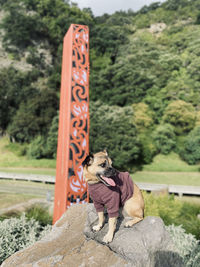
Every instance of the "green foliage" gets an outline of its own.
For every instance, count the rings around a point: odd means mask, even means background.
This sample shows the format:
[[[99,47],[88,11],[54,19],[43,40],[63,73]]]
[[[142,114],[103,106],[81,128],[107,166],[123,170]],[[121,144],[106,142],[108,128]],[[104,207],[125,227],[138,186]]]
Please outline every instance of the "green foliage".
[[[113,161],[114,166],[120,170],[131,169],[137,162],[139,158],[140,154],[140,144],[137,135],[136,128],[131,122],[133,114],[131,108],[120,108],[116,106],[109,106],[105,105],[100,102],[92,102],[90,106],[90,115],[91,113],[90,122],[91,126],[90,133],[90,148],[91,152],[97,152],[102,150],[106,148]]]
[[[43,135],[43,136],[47,135],[48,130],[51,122],[56,113],[56,108],[58,105],[58,101],[57,97],[55,93],[49,90],[42,90],[44,91],[37,92],[36,96],[27,100],[25,103],[21,103],[17,112],[13,119],[12,123],[9,126],[8,131],[11,137],[15,139],[18,142],[29,142],[35,137],[39,134]]]
[[[196,24],[200,24],[200,12],[197,16],[196,20]]]
[[[31,82],[34,82],[37,78],[38,76],[34,71],[29,73],[24,73],[17,70],[12,67],[8,67],[10,68],[4,68],[0,70],[0,96],[1,94],[0,101],[0,129],[4,131],[6,130],[8,126],[19,107],[21,100],[25,101],[29,98],[31,98],[35,96],[36,90],[31,86]]]
[[[31,245],[38,240],[45,234],[49,232],[50,228],[49,226],[43,227],[34,219],[32,219],[28,220],[25,216],[26,215],[22,215],[20,218],[16,218],[6,219],[2,221],[0,221],[0,264],[7,258],[14,253],[30,245]],[[44,231],[43,233],[40,231]]]
[[[51,225],[52,223],[52,215],[51,217],[48,211],[48,208],[45,208],[41,206],[35,206],[31,208],[26,211],[26,217],[30,220],[34,219],[35,220],[43,227],[45,227],[47,225]]]
[[[57,147],[58,131],[59,115],[59,113],[53,118],[51,126],[48,133],[46,148],[48,156],[51,157],[56,158]]]
[[[147,131],[147,132],[144,133],[139,135],[139,139],[142,147],[141,148],[142,159],[142,163],[146,164],[150,164],[152,162],[153,158],[156,154],[157,151],[154,143],[153,142],[151,135],[151,133]]]
[[[187,231],[185,232],[190,233],[194,235],[198,239],[200,239],[200,222],[197,216],[200,212],[200,205],[180,201],[176,199],[174,199],[173,195],[171,196],[162,196],[156,197],[151,194],[143,193],[144,194],[145,202],[145,216],[160,216],[163,220],[165,224],[165,225],[169,225],[173,224],[179,226],[177,225],[182,225],[182,227]]]
[[[165,154],[165,155],[170,153],[172,151],[175,146],[176,142],[175,134],[173,128],[170,124],[162,124],[164,125],[159,125],[153,133],[153,140],[157,149],[157,153]]]
[[[134,111],[133,121],[139,131],[142,132],[153,126],[154,122],[153,118],[154,114],[149,108],[147,104],[143,103],[139,103],[137,104],[133,104],[133,113]]]
[[[24,156],[26,153],[27,149],[27,145],[25,142],[24,144],[14,143],[10,142],[9,144],[4,147],[13,153],[18,156]]]
[[[177,100],[169,104],[164,112],[163,121],[169,123],[174,126],[174,129],[175,133],[179,135],[182,134],[186,133],[193,129],[195,122],[195,115],[194,108],[191,104],[181,100]]]
[[[199,44],[200,34],[198,22],[200,4],[199,0],[178,0],[180,1],[170,0],[163,3],[156,2],[144,7],[136,13],[130,10],[126,12],[120,11],[111,15],[105,14],[96,18],[90,9],[80,10],[77,5],[64,0],[1,0],[0,4],[3,16],[0,27],[3,33],[3,46],[8,54],[8,59],[13,61],[23,59],[32,67],[31,71],[19,71],[13,68],[0,69],[0,133],[9,133],[12,140],[22,143],[32,143],[29,148],[29,154],[36,155],[32,157],[55,157],[56,153],[57,124],[53,120],[57,113],[61,75],[62,47],[63,38],[71,23],[88,25],[90,30],[90,101],[100,101],[109,106],[131,107],[134,103],[134,123],[126,127],[135,134],[137,128],[140,145],[140,156],[134,163],[149,163],[156,152],[155,145],[152,140],[152,134],[164,122],[172,125],[178,138],[177,146],[174,147],[174,134],[170,135],[171,140],[166,140],[167,133],[162,135],[160,146],[164,147],[162,142],[167,142],[169,147],[163,153],[172,149],[179,153],[183,150],[184,142],[178,137],[186,136],[199,123],[198,114],[200,99],[199,90],[200,86],[199,71],[200,64],[199,57],[200,53]],[[114,122],[118,124],[118,128],[126,128],[121,117]],[[95,135],[95,143],[100,147],[102,139],[101,135]],[[124,146],[124,142],[120,141],[119,147],[126,150],[126,147],[134,147],[135,143]],[[96,132],[95,125],[93,121],[90,130],[92,134]],[[92,121],[98,112],[96,109],[92,109]],[[124,120],[129,121],[128,115],[124,114]],[[113,116],[112,107],[108,112]],[[110,140],[115,137],[108,136]],[[127,142],[133,140],[127,138]],[[36,144],[37,150],[32,144]],[[121,162],[121,158],[116,160]],[[129,156],[129,152],[125,157]]]
[[[197,126],[197,127],[193,129],[187,137],[185,141],[184,147],[183,148],[180,152],[181,157],[187,162],[190,164],[195,164],[199,162],[200,162],[200,126]]]
[[[196,121],[195,126],[200,126],[200,111],[197,111],[196,114]]]
[[[40,159],[46,156],[45,151],[45,147],[46,139],[42,136],[38,135],[40,136],[38,136],[34,139],[33,140],[29,145],[27,152],[27,156],[30,158],[36,159]]]

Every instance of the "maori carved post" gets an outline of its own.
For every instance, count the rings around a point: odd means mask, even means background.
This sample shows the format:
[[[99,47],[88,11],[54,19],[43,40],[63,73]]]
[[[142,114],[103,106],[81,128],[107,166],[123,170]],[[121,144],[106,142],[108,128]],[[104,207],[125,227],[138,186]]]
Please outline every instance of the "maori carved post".
[[[61,83],[60,108],[58,141],[56,175],[54,209],[54,223],[58,220],[68,207],[74,203],[83,203],[88,200],[86,184],[83,179],[83,170],[82,163],[89,151],[89,39],[89,34],[87,26],[72,24],[64,38],[63,49],[62,74]]]

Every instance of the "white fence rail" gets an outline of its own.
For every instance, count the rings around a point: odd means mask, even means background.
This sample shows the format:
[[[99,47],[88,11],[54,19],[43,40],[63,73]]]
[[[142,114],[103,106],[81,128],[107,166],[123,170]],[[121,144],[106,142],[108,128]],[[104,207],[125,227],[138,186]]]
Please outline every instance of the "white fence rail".
[[[165,190],[171,193],[177,194],[181,196],[182,195],[193,195],[200,196],[200,186],[191,186],[175,185],[157,184],[145,183],[135,183],[138,185],[141,190],[150,191],[158,191]],[[0,172],[0,179],[25,180],[30,181],[48,183],[55,183],[55,176],[46,175],[32,174],[22,174],[12,173]]]

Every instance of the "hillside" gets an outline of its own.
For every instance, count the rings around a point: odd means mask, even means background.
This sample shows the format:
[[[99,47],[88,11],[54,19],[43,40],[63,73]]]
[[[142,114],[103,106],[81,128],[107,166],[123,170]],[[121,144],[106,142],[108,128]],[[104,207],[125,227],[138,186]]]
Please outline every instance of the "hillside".
[[[94,17],[90,9],[80,10],[76,5],[60,0],[19,0],[15,1],[7,0],[0,0],[1,13],[0,18],[1,35],[0,43],[0,131],[4,134],[9,134],[11,140],[19,143],[26,144],[26,153],[33,158],[53,158],[56,154],[56,148],[61,64],[62,46],[62,39],[71,23],[86,24],[90,29],[90,65],[91,69],[90,82],[90,113],[91,117],[90,140],[90,150],[94,152],[107,147],[111,157],[115,159],[115,166],[122,169],[149,163],[156,154],[167,154],[173,151],[177,153],[190,164],[198,164],[200,160],[200,89],[200,56],[199,40],[200,36],[200,0],[169,0],[161,4],[157,2],[143,8],[139,11],[117,12],[112,15],[105,14],[100,17]]]

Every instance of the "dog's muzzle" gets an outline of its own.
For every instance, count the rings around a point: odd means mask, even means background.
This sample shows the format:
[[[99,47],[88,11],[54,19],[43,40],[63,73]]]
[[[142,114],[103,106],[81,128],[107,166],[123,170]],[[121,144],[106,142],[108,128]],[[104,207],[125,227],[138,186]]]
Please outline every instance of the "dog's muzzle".
[[[107,186],[116,186],[116,184],[113,178],[117,173],[117,172],[114,168],[110,167],[106,169],[103,173],[104,174],[97,174],[98,179],[102,182]]]

